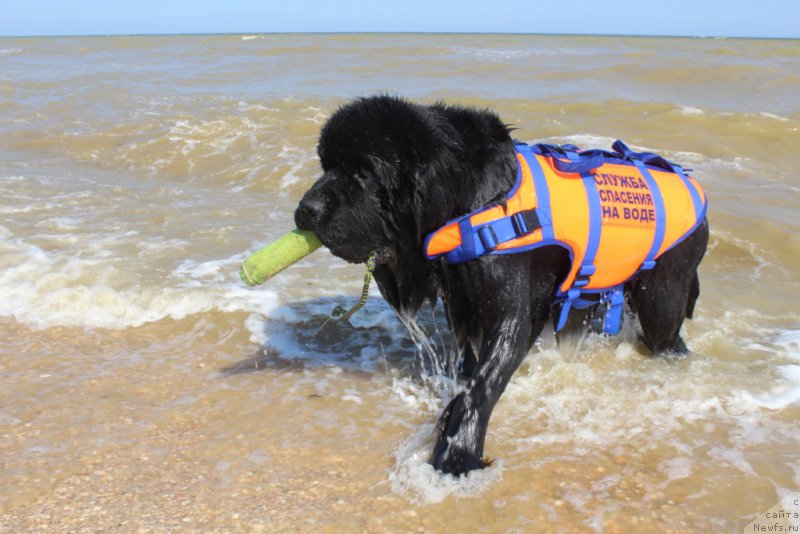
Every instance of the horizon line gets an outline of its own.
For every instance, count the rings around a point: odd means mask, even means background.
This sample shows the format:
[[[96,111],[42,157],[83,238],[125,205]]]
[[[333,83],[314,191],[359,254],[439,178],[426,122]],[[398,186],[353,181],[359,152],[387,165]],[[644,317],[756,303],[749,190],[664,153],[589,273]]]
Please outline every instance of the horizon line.
[[[394,31],[296,31],[214,32],[134,33],[46,34],[0,35],[1,39],[60,38],[113,37],[143,37],[218,36],[303,35],[490,35],[588,37],[654,38],[693,39],[716,39],[723,40],[727,39],[752,40],[798,40],[800,37],[716,35],[664,34],[587,33],[531,32],[454,31],[409,31],[398,30]]]

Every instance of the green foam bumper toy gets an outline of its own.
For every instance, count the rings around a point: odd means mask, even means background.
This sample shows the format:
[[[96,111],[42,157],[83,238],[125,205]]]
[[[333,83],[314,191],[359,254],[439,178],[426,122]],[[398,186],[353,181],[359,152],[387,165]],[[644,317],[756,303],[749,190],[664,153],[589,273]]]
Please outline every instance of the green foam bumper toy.
[[[322,244],[313,232],[295,229],[268,245],[249,256],[243,264],[240,270],[240,277],[249,287],[261,284],[286,268],[318,249]]]

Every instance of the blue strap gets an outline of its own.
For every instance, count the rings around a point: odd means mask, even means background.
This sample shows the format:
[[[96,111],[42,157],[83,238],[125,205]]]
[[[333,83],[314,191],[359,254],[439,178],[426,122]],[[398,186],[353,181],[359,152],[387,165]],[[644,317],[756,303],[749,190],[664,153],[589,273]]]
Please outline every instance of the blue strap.
[[[566,293],[562,306],[556,331],[560,331],[566,323],[571,308],[582,309],[597,303],[594,301],[582,299],[580,288],[585,287],[596,270],[594,262],[600,241],[602,225],[601,205],[594,176],[586,172],[582,172],[581,178],[586,191],[589,210],[589,235],[586,250],[578,272],[572,286]],[[578,157],[567,153],[568,158]]]
[[[602,223],[602,218],[601,205],[596,183],[593,175],[587,172],[581,174],[582,181],[586,192],[589,210],[589,234],[586,249],[578,275],[580,278],[580,287],[587,285],[590,277],[594,274],[595,270],[594,263],[601,239]],[[572,286],[578,286],[577,283]]]
[[[627,159],[633,162],[640,161],[652,166],[659,167],[668,171],[673,171],[673,164],[658,154],[646,152],[636,152],[630,149],[625,143],[620,140],[616,140],[612,146],[613,150],[622,155]]]
[[[607,306],[603,324],[603,333],[611,335],[617,335],[621,330],[622,320],[625,300],[624,297],[624,284],[620,284],[601,294],[601,301],[606,302]],[[563,300],[558,322],[556,326],[556,332],[561,331],[566,324],[571,308],[582,309],[598,304],[597,300],[588,300],[581,298],[581,290],[572,288],[568,291],[564,300]]]
[[[580,290],[573,288],[566,293],[566,297],[562,304],[562,306],[558,322],[556,326],[556,332],[559,332],[565,325],[570,311],[574,304],[576,304],[580,297]]]
[[[602,166],[604,162],[602,156],[597,156],[582,158],[580,160],[569,162],[565,162],[556,158],[553,158],[553,165],[556,170],[563,173],[579,173],[581,174]]]
[[[681,178],[685,186],[690,193],[694,208],[695,216],[695,220],[699,222],[702,215],[704,206],[699,194],[693,183],[689,180],[681,167],[674,163],[672,166],[673,171]]]
[[[577,162],[581,160],[580,155],[577,148],[573,145],[562,145],[561,148],[564,152],[564,156],[568,158],[572,162]]]
[[[553,167],[560,172],[578,174],[590,171],[603,165],[604,161],[603,155],[598,151],[591,151],[578,153],[579,148],[574,145],[568,144],[559,146],[547,144],[538,144],[533,147],[534,152],[547,156],[552,158]],[[565,162],[559,158],[567,158],[571,161]]]
[[[552,224],[552,219],[549,187],[543,170],[537,159],[531,150],[527,145],[519,146],[518,144],[517,149],[525,158],[532,173],[537,205],[536,210],[541,225],[543,240],[554,240],[554,232]]]
[[[538,204],[535,210],[529,210],[473,227],[471,223],[471,216],[480,211],[480,209],[457,219],[462,243],[444,255],[449,264],[457,264],[470,261],[491,252],[500,244],[527,234],[541,227],[543,238],[553,240],[554,236],[551,217],[549,188],[543,171],[528,145],[521,143],[515,143],[515,147],[519,153],[523,155],[528,163],[534,178],[534,186]],[[519,171],[517,184],[514,189],[515,192],[521,178],[521,171]],[[426,240],[426,246],[430,235]]]
[[[603,330],[605,334],[615,335],[619,333],[621,329],[622,319],[622,315],[624,307],[624,284],[615,286],[604,294],[603,298],[607,303],[607,308],[604,320]]]
[[[536,210],[524,211],[476,226],[472,226],[470,218],[466,217],[458,222],[462,240],[462,244],[446,254],[448,262],[455,264],[471,260],[493,251],[499,244],[504,243],[528,234],[536,230],[539,226]]]
[[[460,249],[464,261],[476,258],[478,254],[477,254],[473,228],[469,216],[459,222],[459,227],[462,238]],[[448,254],[448,258],[449,260],[449,255],[459,249],[457,249]]]
[[[654,203],[654,208],[656,215],[656,226],[652,244],[640,269],[652,269],[655,265],[655,258],[662,245],[665,233],[666,225],[666,215],[663,198],[660,190],[652,175],[643,162],[639,160],[633,160],[634,164],[640,172],[647,183],[651,193]]]
[[[581,289],[573,288],[566,293],[562,301],[561,299],[562,306],[558,322],[556,326],[556,332],[560,331],[565,325],[569,315],[572,309],[584,309],[596,305],[600,302],[596,299],[587,299],[583,298],[586,294],[581,292]]]
[[[528,232],[520,232],[521,229],[515,223],[514,216],[509,216],[478,226],[476,234],[478,238],[475,247],[484,249],[484,253],[492,250],[500,244],[517,238]]]

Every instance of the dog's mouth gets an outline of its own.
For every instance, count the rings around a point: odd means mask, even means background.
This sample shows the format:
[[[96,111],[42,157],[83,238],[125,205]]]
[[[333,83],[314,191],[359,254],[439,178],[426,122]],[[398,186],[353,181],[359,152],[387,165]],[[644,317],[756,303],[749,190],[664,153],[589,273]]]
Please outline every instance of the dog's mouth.
[[[328,235],[323,231],[314,231],[318,238],[322,243],[333,255],[350,263],[357,264],[365,263],[372,252],[359,246],[355,246],[351,241],[336,239]]]
[[[370,257],[374,257],[375,265],[390,264],[396,261],[396,253],[393,248],[387,246],[371,248],[366,248],[361,244],[353,246],[352,241],[346,241],[338,242],[329,238],[321,233],[316,234],[325,247],[327,247],[333,255],[353,264],[362,264],[367,262]]]
[[[369,235],[343,235],[341,231],[337,229],[338,225],[334,223],[320,224],[308,215],[307,211],[299,207],[295,215],[295,223],[298,229],[313,232],[324,246],[334,255],[350,263],[357,264],[365,263],[374,253],[376,265],[390,263],[396,260],[396,253],[392,247],[375,243],[375,239],[370,239]]]

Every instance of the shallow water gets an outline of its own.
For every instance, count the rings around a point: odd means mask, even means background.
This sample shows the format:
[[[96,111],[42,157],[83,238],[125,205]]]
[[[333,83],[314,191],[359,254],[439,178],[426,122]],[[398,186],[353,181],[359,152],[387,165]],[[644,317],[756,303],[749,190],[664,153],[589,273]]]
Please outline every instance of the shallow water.
[[[789,491],[800,490],[800,316],[797,312],[800,184],[795,174],[800,150],[800,43],[794,41],[463,35],[263,35],[221,36],[0,39],[0,407],[0,531],[146,529],[434,531],[464,529],[492,532],[557,531],[740,530]],[[368,307],[345,324],[328,320],[331,308],[356,302],[363,272],[321,250],[256,290],[244,287],[236,272],[247,254],[291,228],[293,207],[319,172],[314,148],[320,125],[346,99],[384,90],[427,102],[441,99],[495,109],[521,139],[608,148],[616,137],[690,167],[710,197],[711,244],[701,268],[701,299],[683,334],[694,353],[680,360],[647,357],[630,322],[620,338],[589,337],[580,347],[556,347],[549,332],[532,351],[495,410],[485,448],[494,465],[460,480],[436,474],[425,462],[432,445],[432,423],[457,384],[433,371],[429,352],[446,359],[448,339],[439,317],[419,321],[430,335],[427,346],[417,345],[372,287]]]

